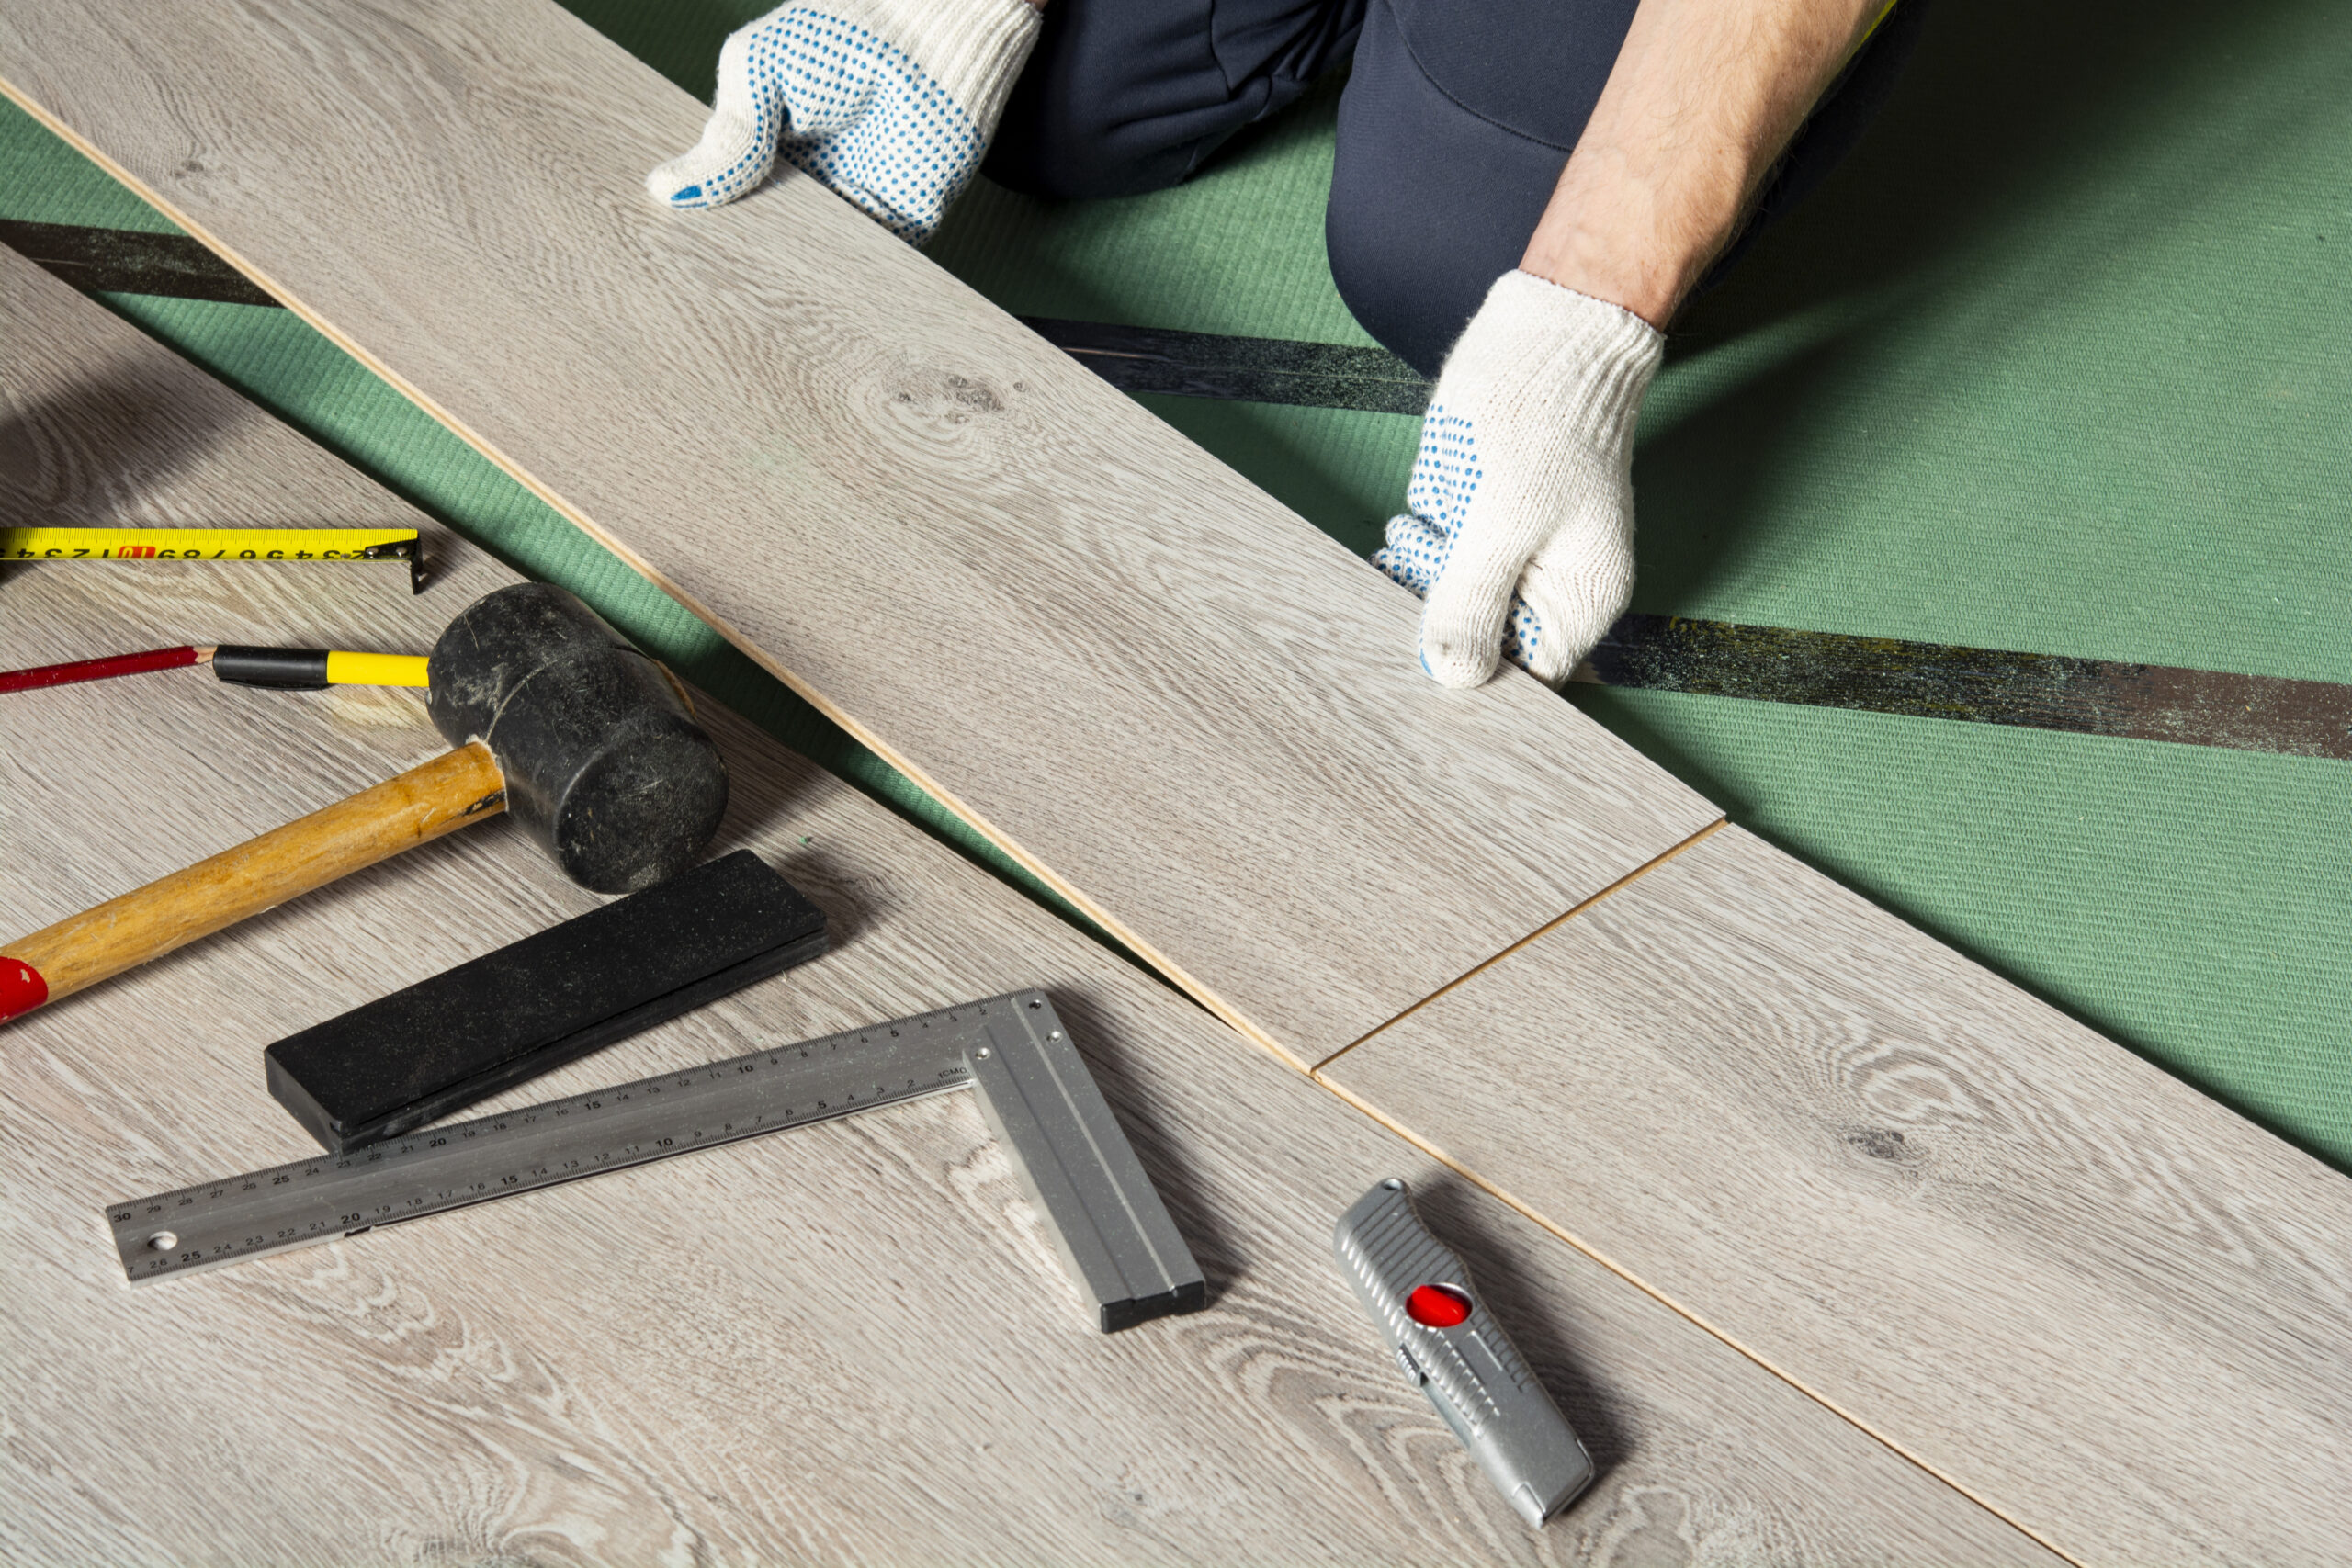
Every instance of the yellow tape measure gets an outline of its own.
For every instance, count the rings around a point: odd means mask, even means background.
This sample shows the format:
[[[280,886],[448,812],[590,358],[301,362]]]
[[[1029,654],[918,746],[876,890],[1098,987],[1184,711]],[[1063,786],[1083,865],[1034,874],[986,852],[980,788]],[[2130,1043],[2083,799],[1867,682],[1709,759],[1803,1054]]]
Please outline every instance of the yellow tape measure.
[[[413,592],[422,589],[423,575],[418,530],[408,528],[264,528],[212,529],[24,527],[0,529],[0,561],[74,560],[406,561],[410,567]]]

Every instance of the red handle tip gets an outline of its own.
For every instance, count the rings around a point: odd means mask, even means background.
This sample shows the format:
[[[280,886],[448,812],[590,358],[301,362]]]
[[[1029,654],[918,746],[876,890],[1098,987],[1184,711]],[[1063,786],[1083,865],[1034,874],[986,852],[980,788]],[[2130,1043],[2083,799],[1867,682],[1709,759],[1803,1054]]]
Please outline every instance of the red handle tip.
[[[48,999],[49,989],[45,980],[39,972],[20,960],[0,954],[0,1022],[41,1006]]]

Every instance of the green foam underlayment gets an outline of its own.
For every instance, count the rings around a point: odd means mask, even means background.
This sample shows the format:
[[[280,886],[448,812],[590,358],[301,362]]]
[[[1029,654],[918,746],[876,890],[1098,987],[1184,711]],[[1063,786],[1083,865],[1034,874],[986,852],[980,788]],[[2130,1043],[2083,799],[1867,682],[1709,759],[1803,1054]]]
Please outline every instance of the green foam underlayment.
[[[2352,682],[2352,10],[2338,0],[2278,0],[2261,7],[1944,0],[1894,100],[1849,164],[1686,317],[1643,420],[1639,610],[1767,625]],[[1575,689],[1569,698],[1770,839],[2339,1166],[2352,1167],[2352,764],[1667,694]],[[1202,332],[1365,344],[1329,282],[1320,238],[1335,96],[1329,87],[1234,143],[1190,186],[1142,198],[1058,206],[976,186],[931,254],[1013,312]],[[564,582],[775,733],[1002,872],[1001,856],[287,313],[117,295],[110,305],[525,570]],[[1393,415],[1146,397],[1150,408],[1359,552],[1372,548],[1409,468],[1418,422]],[[0,217],[143,228],[169,226],[13,111],[0,116]],[[718,39],[760,6],[577,0],[576,11],[706,98]]]

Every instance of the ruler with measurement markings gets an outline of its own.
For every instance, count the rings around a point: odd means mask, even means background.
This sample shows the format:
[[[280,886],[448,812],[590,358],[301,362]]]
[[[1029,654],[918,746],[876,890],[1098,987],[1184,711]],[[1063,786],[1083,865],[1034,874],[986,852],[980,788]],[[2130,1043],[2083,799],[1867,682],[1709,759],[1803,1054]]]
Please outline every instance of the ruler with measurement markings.
[[[729,1059],[109,1206],[107,1214],[128,1280],[141,1284],[533,1191],[591,1176],[968,1086],[978,1089],[981,1107],[1104,1331],[1205,1304],[1204,1280],[1046,997],[1031,990]]]

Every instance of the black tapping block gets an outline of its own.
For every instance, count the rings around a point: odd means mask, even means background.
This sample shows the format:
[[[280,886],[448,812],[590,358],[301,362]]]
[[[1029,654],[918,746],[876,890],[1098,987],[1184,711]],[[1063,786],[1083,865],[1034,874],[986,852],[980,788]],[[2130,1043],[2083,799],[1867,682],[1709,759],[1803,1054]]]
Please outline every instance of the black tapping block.
[[[268,1090],[332,1153],[391,1137],[824,953],[824,914],[750,851],[738,851],[277,1042],[266,1053]]]

